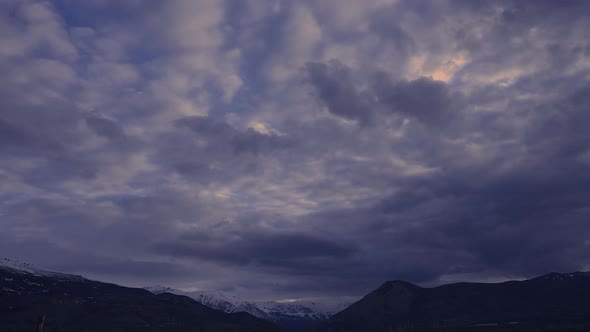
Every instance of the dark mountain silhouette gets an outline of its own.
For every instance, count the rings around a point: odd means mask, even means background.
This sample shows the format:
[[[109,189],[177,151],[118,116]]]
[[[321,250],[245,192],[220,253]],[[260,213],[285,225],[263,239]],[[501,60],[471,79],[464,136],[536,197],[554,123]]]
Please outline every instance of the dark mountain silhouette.
[[[568,274],[552,273],[528,280],[497,283],[461,283],[449,284],[431,288],[423,288],[404,281],[389,281],[346,309],[333,316],[328,324],[323,327],[322,331],[402,331],[423,330],[435,331],[476,330],[519,330],[544,331],[548,328],[552,331],[569,330],[574,331],[590,331],[590,272],[577,272]]]
[[[567,274],[552,273],[528,280],[497,283],[458,283],[426,288],[402,281],[389,281],[346,309],[334,315],[325,325],[318,327],[310,326],[304,330],[338,332],[429,331],[590,331],[590,272],[578,272]],[[2,258],[0,262],[0,332],[35,331],[42,323],[44,332],[97,331],[219,331],[280,331],[275,325],[244,312],[227,313],[207,307],[186,296],[167,293],[155,294],[143,289],[126,287],[89,280],[79,276],[45,271]]]
[[[44,316],[43,332],[96,331],[104,332],[117,331],[247,331],[278,331],[277,326],[246,313],[227,313],[209,308],[188,297],[166,293],[156,295],[144,289],[130,288],[89,280],[78,276],[49,272],[31,268],[27,265],[0,264],[0,331],[5,332],[36,331]],[[3,263],[11,261],[4,259]]]

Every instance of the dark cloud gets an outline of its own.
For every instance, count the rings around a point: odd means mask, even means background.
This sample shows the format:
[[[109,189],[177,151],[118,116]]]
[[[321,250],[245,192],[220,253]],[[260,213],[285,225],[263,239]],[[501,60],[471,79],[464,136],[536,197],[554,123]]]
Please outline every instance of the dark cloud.
[[[226,138],[231,137],[234,133],[234,129],[226,123],[224,122],[217,121],[209,117],[203,116],[196,116],[192,117],[188,117],[177,120],[176,122],[178,126],[185,127],[197,134],[209,137],[217,137]]]
[[[95,176],[98,171],[92,160],[92,156],[84,155],[77,155],[71,151],[71,142],[65,141],[63,136],[70,136],[66,133],[60,133],[59,136],[45,132],[43,125],[37,126],[33,123],[28,123],[21,127],[0,120],[0,130],[2,133],[2,143],[0,143],[0,147],[3,148],[6,156],[25,157],[38,159],[37,167],[23,172],[31,183],[58,181],[69,178],[83,177],[82,178]],[[34,117],[35,113],[30,115]]]
[[[1,140],[3,146],[8,147],[18,146],[26,145],[33,140],[22,130],[6,122],[2,121],[0,125],[2,135]]]
[[[319,98],[325,105],[331,113],[352,120],[357,120],[363,123],[367,122],[370,118],[374,108],[372,97],[370,94],[357,90],[352,80],[350,69],[338,61],[334,60],[327,64],[323,63],[306,63],[306,70],[309,77],[309,81],[316,90]]]
[[[0,119],[0,148],[2,148],[5,153],[10,154],[45,154],[59,152],[62,148],[59,144],[50,140],[44,140],[25,130]]]
[[[412,81],[408,81],[392,82],[391,78],[385,73],[380,73],[376,75],[373,85],[374,92],[378,101],[386,107],[389,111],[402,113],[406,116],[417,119],[431,125],[438,125],[455,120],[457,109],[461,101],[460,95],[452,93],[445,83],[427,78],[422,78]]]
[[[251,128],[241,131],[234,128],[224,122],[217,121],[209,117],[188,117],[177,120],[176,123],[179,127],[185,127],[189,129],[194,133],[207,140],[208,146],[214,149],[222,149],[227,148],[236,154],[244,153],[261,154],[272,152],[274,150],[288,148],[294,143],[287,138],[274,134],[263,134],[258,132]]]
[[[261,230],[256,233],[245,231],[235,239],[226,239],[222,241],[218,238],[211,238],[203,234],[193,234],[185,236],[185,240],[156,244],[154,249],[158,252],[172,256],[181,256],[196,259],[202,259],[243,265],[248,264],[264,266],[268,265],[272,266],[281,265],[291,266],[290,262],[304,261],[309,259],[309,263],[318,258],[344,259],[354,255],[356,248],[307,234],[287,233],[279,234],[267,233]]]
[[[308,63],[306,67],[309,77],[309,81],[317,90],[319,99],[325,104],[331,113],[348,119],[357,120],[365,125],[369,119],[376,116],[380,109],[399,114],[404,117],[415,119],[432,126],[443,125],[457,120],[457,114],[463,103],[461,93],[451,91],[446,83],[428,78],[420,78],[412,81],[402,80],[394,81],[390,74],[383,72],[374,72],[369,90],[360,91],[356,88],[351,76],[351,69],[335,60],[328,63]]]
[[[245,131],[235,136],[233,140],[233,148],[236,153],[242,153],[247,152],[256,154],[276,150],[288,148],[292,146],[293,142],[286,138],[274,134],[270,135],[262,134],[250,128]]]

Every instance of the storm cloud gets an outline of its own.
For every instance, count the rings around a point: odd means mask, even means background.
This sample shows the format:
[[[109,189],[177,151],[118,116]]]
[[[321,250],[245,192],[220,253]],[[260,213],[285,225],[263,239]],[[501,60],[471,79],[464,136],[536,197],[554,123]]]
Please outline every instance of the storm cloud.
[[[590,269],[590,58],[590,3],[586,1],[341,1],[170,1],[166,2],[50,1],[8,1],[0,4],[0,184],[0,255],[23,260],[43,267],[136,286],[162,284],[178,288],[227,290],[252,299],[270,299],[361,295],[386,280],[401,279],[430,286],[444,282],[522,278],[553,271]]]

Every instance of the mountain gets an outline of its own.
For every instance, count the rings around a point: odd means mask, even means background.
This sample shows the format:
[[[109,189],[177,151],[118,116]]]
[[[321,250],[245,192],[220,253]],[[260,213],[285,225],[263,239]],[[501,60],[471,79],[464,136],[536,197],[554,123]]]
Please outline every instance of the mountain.
[[[156,294],[166,292],[190,297],[202,304],[214,309],[221,310],[228,313],[246,312],[256,317],[270,321],[289,328],[305,328],[315,323],[324,322],[333,314],[347,307],[349,303],[345,302],[341,303],[331,304],[322,303],[314,301],[291,301],[287,302],[265,301],[247,301],[237,296],[230,296],[218,291],[198,291],[188,292],[161,286],[154,286],[144,288]]]
[[[420,330],[444,331],[492,329],[532,331],[541,331],[541,327],[553,326],[555,332],[568,325],[572,331],[590,331],[590,272],[577,272],[566,274],[552,273],[528,280],[497,283],[454,283],[426,289],[404,281],[389,281],[346,309],[333,316],[322,330],[334,332],[343,331],[393,331],[400,328],[405,331]]]
[[[152,286],[143,288],[155,294],[168,293],[187,296],[208,307],[228,313],[241,312],[253,313],[243,310],[236,310],[236,303],[244,302],[236,296],[230,297],[221,292],[217,292],[213,291],[209,292],[201,291],[188,292],[162,286]],[[264,318],[263,316],[258,318]]]
[[[7,332],[32,331],[36,329],[41,317],[45,316],[43,332],[96,331],[106,332],[115,331],[279,331],[275,325],[246,313],[227,313],[207,307],[186,296],[167,293],[155,294],[143,289],[131,288],[89,280],[79,276],[46,271],[30,265],[0,258],[0,331]]]

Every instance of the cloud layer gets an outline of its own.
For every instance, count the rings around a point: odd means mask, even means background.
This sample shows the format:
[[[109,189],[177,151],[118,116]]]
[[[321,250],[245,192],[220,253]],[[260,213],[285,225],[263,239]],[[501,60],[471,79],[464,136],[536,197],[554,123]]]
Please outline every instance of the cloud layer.
[[[258,299],[359,295],[389,279],[403,279],[428,285],[453,280],[490,280],[528,276],[549,271],[570,271],[590,268],[590,56],[590,4],[586,1],[280,1],[54,1],[10,1],[0,4],[0,152],[0,253],[48,267],[130,285],[165,284],[177,287],[219,289]]]

